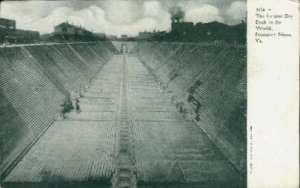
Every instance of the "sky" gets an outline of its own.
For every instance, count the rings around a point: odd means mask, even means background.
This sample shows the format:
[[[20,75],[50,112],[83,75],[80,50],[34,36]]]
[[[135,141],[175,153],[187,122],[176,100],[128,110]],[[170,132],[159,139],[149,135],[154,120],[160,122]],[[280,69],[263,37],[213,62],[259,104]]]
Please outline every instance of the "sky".
[[[246,18],[246,0],[121,0],[81,1],[77,0],[61,1],[2,1],[0,5],[0,17],[16,20],[18,29],[33,30],[38,31],[42,34],[54,32],[54,26],[66,21],[75,25],[84,27],[96,33],[105,33],[111,35],[119,35],[126,34],[130,36],[136,35],[142,31],[151,31],[155,30],[166,31],[170,31],[171,16],[169,12],[170,8],[176,6],[180,6],[185,13],[184,21],[190,21],[195,23],[200,22],[205,22],[218,21],[230,25],[241,23],[241,20]]]

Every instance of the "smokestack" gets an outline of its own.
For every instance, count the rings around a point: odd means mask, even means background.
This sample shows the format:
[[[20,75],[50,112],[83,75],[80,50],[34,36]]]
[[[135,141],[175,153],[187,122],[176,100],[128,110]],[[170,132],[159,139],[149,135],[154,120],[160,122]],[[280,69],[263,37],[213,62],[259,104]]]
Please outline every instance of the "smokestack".
[[[169,13],[171,14],[171,18],[172,22],[176,22],[174,21],[178,22],[183,21],[184,15],[185,14],[181,7],[177,6],[174,6],[169,9]]]

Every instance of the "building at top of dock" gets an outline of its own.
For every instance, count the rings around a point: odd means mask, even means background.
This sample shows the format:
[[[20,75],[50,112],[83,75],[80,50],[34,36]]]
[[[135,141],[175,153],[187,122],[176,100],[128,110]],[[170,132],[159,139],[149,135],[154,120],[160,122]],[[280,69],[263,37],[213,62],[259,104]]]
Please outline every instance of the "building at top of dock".
[[[11,19],[1,18],[0,19],[0,44],[20,43],[33,43],[39,41],[40,37],[39,32],[37,31],[25,30],[17,29],[16,26],[16,21]]]
[[[216,21],[209,22],[205,23],[201,22],[193,23],[195,22],[188,22],[184,20],[184,12],[179,8],[175,11],[171,12],[171,24],[170,31],[162,31],[156,32],[155,30],[152,32],[147,31],[141,32],[133,39],[138,40],[158,41],[181,42],[222,42],[240,44],[246,44],[247,27],[247,23],[243,20],[237,25],[229,25]]]
[[[87,41],[104,40],[106,39],[106,35],[102,33],[94,33],[81,26],[77,26],[72,24],[67,21],[57,25],[54,27],[54,31],[47,40],[56,41],[81,41]]]

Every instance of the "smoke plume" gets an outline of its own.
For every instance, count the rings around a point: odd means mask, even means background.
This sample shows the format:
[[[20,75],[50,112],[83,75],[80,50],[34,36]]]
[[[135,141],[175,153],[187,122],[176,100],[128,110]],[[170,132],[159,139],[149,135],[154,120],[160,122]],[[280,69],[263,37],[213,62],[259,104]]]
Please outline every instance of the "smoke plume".
[[[174,6],[169,9],[169,13],[171,14],[171,18],[172,22],[176,21],[178,22],[183,20],[185,13],[182,9],[182,8],[178,6]]]

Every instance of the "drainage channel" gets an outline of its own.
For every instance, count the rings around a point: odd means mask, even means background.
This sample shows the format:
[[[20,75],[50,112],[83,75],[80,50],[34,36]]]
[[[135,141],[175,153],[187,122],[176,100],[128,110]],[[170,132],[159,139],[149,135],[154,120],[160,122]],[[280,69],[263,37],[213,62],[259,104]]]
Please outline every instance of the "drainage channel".
[[[128,78],[127,65],[126,56],[124,53],[123,58],[123,72],[120,91],[120,106],[118,124],[120,128],[119,135],[119,141],[118,146],[117,155],[115,159],[115,163],[116,167],[112,179],[112,188],[137,188],[136,183],[135,166],[135,162],[132,137],[131,135],[131,121],[129,109],[128,82]]]

